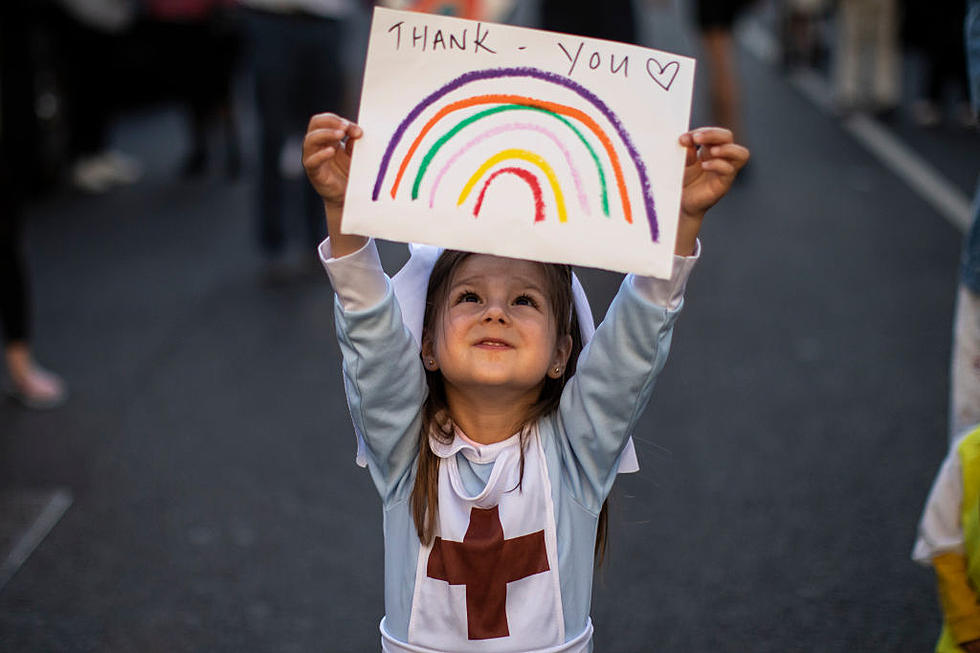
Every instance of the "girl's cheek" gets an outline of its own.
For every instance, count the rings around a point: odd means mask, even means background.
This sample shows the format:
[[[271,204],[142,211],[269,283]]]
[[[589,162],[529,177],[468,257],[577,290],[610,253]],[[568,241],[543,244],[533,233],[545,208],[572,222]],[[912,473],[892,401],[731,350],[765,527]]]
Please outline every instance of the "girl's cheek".
[[[455,319],[463,319],[468,318],[478,313],[480,309],[480,305],[476,303],[468,302],[455,305],[448,313],[446,321],[450,323]]]

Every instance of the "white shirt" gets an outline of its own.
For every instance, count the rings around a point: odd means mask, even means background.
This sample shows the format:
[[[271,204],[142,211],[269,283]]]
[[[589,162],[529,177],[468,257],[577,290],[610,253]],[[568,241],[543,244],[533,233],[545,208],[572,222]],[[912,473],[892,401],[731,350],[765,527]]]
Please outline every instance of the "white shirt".
[[[964,536],[961,523],[961,511],[963,491],[961,462],[957,449],[960,441],[956,441],[952,446],[938,473],[931,490],[918,527],[918,535],[911,558],[920,564],[929,565],[936,556],[946,553],[964,553]]]

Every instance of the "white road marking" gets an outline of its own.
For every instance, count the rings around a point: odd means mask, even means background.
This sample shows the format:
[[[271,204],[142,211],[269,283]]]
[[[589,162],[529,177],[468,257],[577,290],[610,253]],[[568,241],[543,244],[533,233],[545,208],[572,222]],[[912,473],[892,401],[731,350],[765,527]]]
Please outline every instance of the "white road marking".
[[[863,115],[857,114],[847,119],[844,124],[846,129],[884,164],[907,183],[952,224],[964,233],[968,230],[972,219],[970,202],[967,196],[940,174],[937,170],[891,134],[876,121]]]
[[[885,166],[900,178],[958,230],[967,232],[972,219],[970,199],[957,187],[943,176],[938,170],[873,118],[863,114],[855,114],[845,119],[842,123],[846,131]],[[779,47],[775,40],[759,21],[750,19],[742,22],[738,34],[739,43],[751,54],[762,61],[771,64],[777,63],[779,56]],[[791,75],[789,81],[793,87],[827,114],[833,114],[832,92],[824,79],[812,71],[801,71]]]
[[[5,585],[12,578],[32,553],[65,513],[72,502],[72,496],[67,490],[59,489],[54,492],[46,505],[30,527],[15,544],[7,558],[0,566],[0,591]]]

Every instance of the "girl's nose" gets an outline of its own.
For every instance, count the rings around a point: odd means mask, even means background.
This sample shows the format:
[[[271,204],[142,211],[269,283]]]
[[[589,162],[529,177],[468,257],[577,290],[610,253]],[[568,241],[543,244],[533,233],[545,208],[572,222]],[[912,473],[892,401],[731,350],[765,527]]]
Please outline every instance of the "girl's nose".
[[[506,310],[498,303],[492,302],[488,304],[484,314],[484,322],[487,323],[497,322],[501,324],[506,324],[508,321],[508,316]]]

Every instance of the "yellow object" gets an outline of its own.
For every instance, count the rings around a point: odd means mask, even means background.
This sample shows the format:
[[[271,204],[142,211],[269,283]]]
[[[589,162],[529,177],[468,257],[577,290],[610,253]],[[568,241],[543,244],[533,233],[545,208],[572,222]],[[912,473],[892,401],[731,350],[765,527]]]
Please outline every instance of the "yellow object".
[[[962,472],[963,490],[961,509],[961,525],[963,529],[965,556],[957,553],[948,553],[937,556],[933,559],[933,565],[936,570],[940,597],[944,613],[944,627],[937,646],[937,653],[957,653],[962,651],[958,643],[980,639],[980,600],[977,595],[980,584],[980,427],[963,438],[957,447]]]

